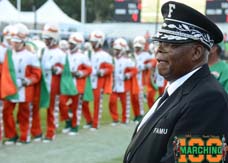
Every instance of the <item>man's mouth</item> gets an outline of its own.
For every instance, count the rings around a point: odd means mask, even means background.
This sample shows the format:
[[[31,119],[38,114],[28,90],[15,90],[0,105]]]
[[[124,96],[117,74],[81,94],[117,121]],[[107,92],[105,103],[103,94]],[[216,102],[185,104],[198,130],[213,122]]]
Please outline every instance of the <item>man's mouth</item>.
[[[157,59],[157,62],[160,63],[167,63],[167,61],[163,59]]]

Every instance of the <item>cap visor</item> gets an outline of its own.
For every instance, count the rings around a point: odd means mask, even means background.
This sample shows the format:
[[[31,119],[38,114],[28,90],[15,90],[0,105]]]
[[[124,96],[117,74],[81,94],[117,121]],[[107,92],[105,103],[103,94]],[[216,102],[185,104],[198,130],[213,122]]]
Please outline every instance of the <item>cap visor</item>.
[[[14,42],[21,43],[23,40],[16,38],[11,38],[11,41]]]
[[[180,44],[187,43],[195,41],[196,40],[194,40],[184,37],[174,35],[161,33],[158,33],[152,37],[152,41],[156,41],[163,42],[171,43]]]
[[[50,39],[51,37],[47,35],[43,35],[42,38],[43,39]]]

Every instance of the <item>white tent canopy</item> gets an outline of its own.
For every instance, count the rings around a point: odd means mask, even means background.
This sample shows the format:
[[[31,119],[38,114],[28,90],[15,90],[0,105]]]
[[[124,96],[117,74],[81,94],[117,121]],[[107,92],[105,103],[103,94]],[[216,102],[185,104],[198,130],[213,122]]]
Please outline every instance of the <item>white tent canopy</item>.
[[[60,23],[61,25],[61,21],[64,24],[78,24],[79,22],[71,18],[62,11],[56,4],[53,0],[48,0],[47,2],[40,7],[37,11],[37,18],[38,22],[43,23],[51,22],[52,23]]]
[[[0,18],[0,22],[5,22],[9,23],[14,22],[18,22],[19,14],[19,13],[15,7],[8,1],[10,0],[0,0],[0,12],[1,10]]]
[[[20,12],[20,21],[25,23],[29,23],[32,24],[36,22],[38,24],[44,24],[48,23],[52,24],[56,24],[60,26],[71,26],[80,25],[81,23],[71,18],[62,11],[53,0],[49,0],[41,6],[36,12],[37,13],[31,12]]]

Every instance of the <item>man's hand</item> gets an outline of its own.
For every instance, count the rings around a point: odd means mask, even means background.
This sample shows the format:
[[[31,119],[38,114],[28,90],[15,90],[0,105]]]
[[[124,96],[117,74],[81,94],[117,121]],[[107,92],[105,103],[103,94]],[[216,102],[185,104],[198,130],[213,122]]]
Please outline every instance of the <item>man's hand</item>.
[[[145,69],[151,69],[152,68],[152,64],[151,63],[147,63],[146,65],[145,63]]]
[[[25,86],[23,87],[31,85],[32,81],[30,79],[26,78],[22,78],[21,80],[22,86]]]
[[[58,75],[61,74],[62,70],[61,68],[57,66],[53,66],[52,68],[52,72],[54,75]]]
[[[98,72],[98,76],[103,77],[105,74],[106,70],[104,69],[100,69]]]
[[[79,71],[81,70],[77,71],[74,73],[74,74],[76,78],[82,78],[84,75],[83,71]]]
[[[124,80],[128,80],[132,77],[131,73],[126,73],[124,76]]]

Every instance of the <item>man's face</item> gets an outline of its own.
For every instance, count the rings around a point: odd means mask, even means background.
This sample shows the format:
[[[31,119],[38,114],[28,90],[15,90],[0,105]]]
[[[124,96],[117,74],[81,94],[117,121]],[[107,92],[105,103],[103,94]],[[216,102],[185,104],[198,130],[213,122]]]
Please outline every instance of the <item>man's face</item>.
[[[101,47],[100,43],[99,46],[97,41],[90,41],[91,44],[93,49],[96,50],[101,48]]]
[[[97,42],[94,41],[90,41],[91,44],[93,49],[96,49]]]
[[[51,44],[52,38],[45,38],[43,39],[46,46],[50,48],[51,46]]]
[[[22,50],[23,46],[24,43],[22,42],[16,42],[12,41],[11,43],[12,47],[15,51],[19,51]]]
[[[69,43],[69,49],[72,50],[75,48],[75,44],[74,44],[70,42]]]
[[[142,50],[142,48],[140,47],[134,47],[134,52],[136,53],[140,53]]]
[[[158,62],[157,65],[159,72],[166,80],[170,81],[174,81],[180,77],[191,71],[193,67],[192,59],[193,53],[194,43],[178,44],[174,44],[162,42],[155,42],[156,46],[157,45],[156,49],[155,56]]]
[[[117,49],[113,49],[113,55],[117,58],[119,58],[120,54],[121,51]]]

